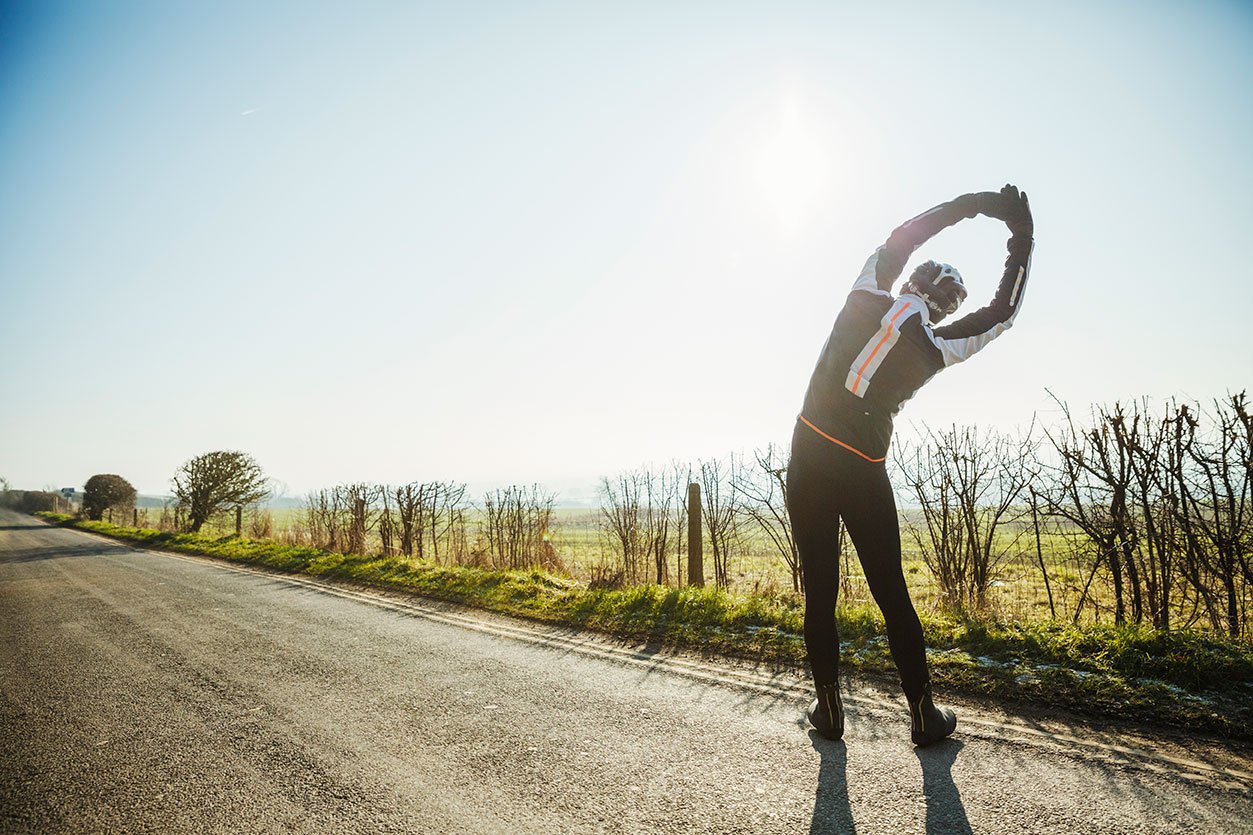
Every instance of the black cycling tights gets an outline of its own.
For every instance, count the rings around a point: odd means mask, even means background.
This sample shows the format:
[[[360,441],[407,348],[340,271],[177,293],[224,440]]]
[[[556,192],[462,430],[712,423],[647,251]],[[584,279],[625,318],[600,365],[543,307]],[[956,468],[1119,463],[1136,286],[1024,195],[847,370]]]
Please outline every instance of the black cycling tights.
[[[892,656],[898,668],[906,696],[916,700],[929,680],[920,623],[910,598],[902,572],[900,534],[894,496],[884,463],[872,463],[829,441],[798,421],[793,438],[791,458],[787,476],[788,508],[804,574],[806,600],[805,641],[815,682],[819,685],[834,683],[838,676],[839,649],[835,613],[839,574],[838,527],[842,518],[859,557],[872,596],[884,614]]]

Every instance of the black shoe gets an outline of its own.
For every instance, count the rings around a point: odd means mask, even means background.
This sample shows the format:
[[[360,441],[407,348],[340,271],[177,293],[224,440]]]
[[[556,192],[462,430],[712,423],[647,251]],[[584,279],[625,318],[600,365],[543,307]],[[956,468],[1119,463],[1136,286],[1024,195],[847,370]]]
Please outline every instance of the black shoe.
[[[841,740],[844,730],[844,711],[837,684],[817,686],[817,697],[811,704],[808,714],[809,721],[821,736],[831,740]]]
[[[948,708],[938,708],[933,702],[929,684],[924,690],[921,698],[916,701],[908,699],[911,717],[911,735],[913,743],[918,746],[927,746],[946,738],[954,733],[957,723],[954,711]]]

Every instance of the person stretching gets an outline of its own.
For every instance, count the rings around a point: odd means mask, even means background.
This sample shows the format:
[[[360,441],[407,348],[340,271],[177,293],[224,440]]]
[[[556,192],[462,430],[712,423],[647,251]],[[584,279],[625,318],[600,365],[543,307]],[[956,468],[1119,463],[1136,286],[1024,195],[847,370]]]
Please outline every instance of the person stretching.
[[[814,728],[826,738],[840,739],[844,730],[844,712],[838,688],[839,653],[835,609],[838,587],[838,538],[841,518],[855,547],[872,596],[883,612],[891,651],[910,710],[912,743],[924,747],[951,735],[957,726],[954,712],[933,703],[922,631],[903,576],[899,524],[894,496],[885,465],[896,413],[938,371],[967,359],[1012,326],[1020,308],[1028,276],[1033,245],[1033,220],[1026,194],[1008,184],[998,192],[966,194],[939,205],[904,223],[871,255],[853,286],[819,357],[794,429],[787,479],[787,506],[803,570],[806,601],[804,635],[817,695],[807,715]],[[895,298],[890,291],[914,250],[941,230],[979,214],[1004,221],[1011,232],[1004,272],[991,304],[943,327],[934,327],[957,309],[967,295],[960,273],[950,265],[927,260],[913,271]]]

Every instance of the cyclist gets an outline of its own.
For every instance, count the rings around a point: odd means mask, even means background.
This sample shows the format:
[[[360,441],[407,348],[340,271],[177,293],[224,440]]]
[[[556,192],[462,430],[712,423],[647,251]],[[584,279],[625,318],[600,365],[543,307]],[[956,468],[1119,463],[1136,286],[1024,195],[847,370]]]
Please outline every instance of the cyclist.
[[[904,223],[870,256],[835,321],[812,376],[794,432],[787,481],[787,504],[804,573],[806,600],[804,631],[816,692],[809,714],[810,722],[821,735],[838,740],[844,731],[844,713],[838,687],[838,636],[835,619],[839,564],[837,554],[840,520],[845,525],[862,564],[870,592],[884,614],[891,652],[910,708],[912,741],[927,746],[954,733],[956,714],[933,703],[921,627],[902,573],[899,521],[885,463],[896,413],[938,371],[967,359],[1013,325],[1023,297],[1033,249],[1033,220],[1026,194],[1009,184],[998,192],[963,194]],[[895,298],[890,291],[914,250],[941,230],[979,214],[1005,221],[1011,234],[1003,276],[991,304],[952,323],[937,327],[968,295],[959,272],[948,264],[926,261],[913,271]]]

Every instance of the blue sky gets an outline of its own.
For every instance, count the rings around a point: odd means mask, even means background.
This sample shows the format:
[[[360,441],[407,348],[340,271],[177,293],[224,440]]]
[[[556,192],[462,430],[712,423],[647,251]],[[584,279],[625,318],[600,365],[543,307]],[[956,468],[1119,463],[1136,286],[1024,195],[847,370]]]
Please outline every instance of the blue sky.
[[[538,481],[569,494],[640,463],[713,456],[787,439],[816,355],[860,264],[898,222],[957,194],[1016,182],[1030,193],[1038,222],[1032,285],[1015,329],[968,363],[943,373],[909,403],[897,423],[1023,425],[1052,408],[1045,387],[1077,405],[1139,396],[1209,398],[1253,383],[1248,242],[1253,222],[1253,9],[1246,3],[859,4],[854,3],[465,3],[449,4],[17,3],[0,12],[0,399],[0,475],[21,487],[81,485],[93,472],[120,472],[145,492],[163,492],[180,462],[208,449],[243,448],[294,493],[349,480],[459,479],[475,488]],[[944,233],[918,251],[961,268],[976,303],[991,295],[1004,255],[1004,227],[981,218]]]

